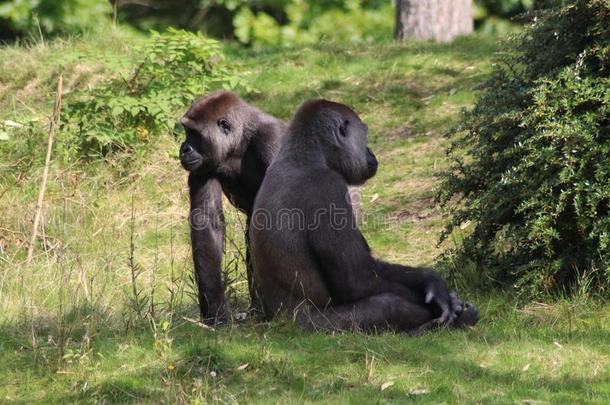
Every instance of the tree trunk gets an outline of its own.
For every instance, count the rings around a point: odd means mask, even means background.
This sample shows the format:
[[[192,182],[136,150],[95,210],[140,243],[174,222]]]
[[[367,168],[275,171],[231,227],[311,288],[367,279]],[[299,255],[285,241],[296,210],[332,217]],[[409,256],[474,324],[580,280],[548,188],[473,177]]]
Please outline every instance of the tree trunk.
[[[409,38],[426,39],[432,39],[441,42],[450,41],[459,35],[467,35],[471,33],[473,28],[472,7],[472,0],[396,0],[396,15],[395,38],[401,40]]]

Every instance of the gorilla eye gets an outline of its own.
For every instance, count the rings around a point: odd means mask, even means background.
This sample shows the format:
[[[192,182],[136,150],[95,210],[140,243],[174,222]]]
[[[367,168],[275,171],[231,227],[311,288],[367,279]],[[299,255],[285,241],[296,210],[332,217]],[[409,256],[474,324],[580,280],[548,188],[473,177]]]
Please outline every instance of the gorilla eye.
[[[217,124],[219,127],[223,132],[223,133],[228,134],[231,130],[231,126],[229,122],[225,119],[221,119],[219,120],[218,120]]]
[[[346,120],[340,125],[339,129],[339,133],[340,131],[341,136],[346,137],[347,135],[347,127],[350,121]]]

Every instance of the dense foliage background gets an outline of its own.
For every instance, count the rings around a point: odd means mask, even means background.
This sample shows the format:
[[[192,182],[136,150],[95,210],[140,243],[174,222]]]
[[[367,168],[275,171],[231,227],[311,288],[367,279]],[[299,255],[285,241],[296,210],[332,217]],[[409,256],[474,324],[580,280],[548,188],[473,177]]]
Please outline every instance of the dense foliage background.
[[[451,205],[452,219],[445,233],[446,238],[455,230],[465,233],[464,241],[448,256],[458,268],[467,268],[473,261],[489,281],[514,283],[519,292],[536,294],[587,288],[604,293],[610,285],[610,3],[602,0],[573,2],[565,7],[545,12],[510,44],[513,51],[504,55],[485,84],[477,104],[465,117],[455,136],[450,154],[455,163],[441,186],[441,202]],[[463,197],[464,205],[452,205],[452,197]]]
[[[341,0],[319,1],[291,0],[177,0],[169,2],[157,1],[98,0],[0,0],[0,39],[32,35],[77,33],[85,31],[98,30],[114,21],[127,23],[139,30],[153,29],[163,31],[171,26],[193,31],[199,31],[216,38],[234,38],[245,44],[257,45],[306,43],[326,39],[358,41],[369,41],[392,36],[394,20],[394,2],[390,0]],[[561,2],[561,0],[475,0],[475,26],[486,32],[506,31],[510,29],[509,19],[525,11]]]

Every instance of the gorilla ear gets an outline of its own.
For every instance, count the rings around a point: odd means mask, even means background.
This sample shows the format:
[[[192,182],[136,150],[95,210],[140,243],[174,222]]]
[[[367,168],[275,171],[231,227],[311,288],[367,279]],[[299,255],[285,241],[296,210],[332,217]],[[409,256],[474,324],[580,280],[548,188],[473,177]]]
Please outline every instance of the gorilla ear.
[[[339,132],[341,136],[346,137],[347,135],[347,129],[349,122],[348,120],[344,120],[340,125],[339,128]]]

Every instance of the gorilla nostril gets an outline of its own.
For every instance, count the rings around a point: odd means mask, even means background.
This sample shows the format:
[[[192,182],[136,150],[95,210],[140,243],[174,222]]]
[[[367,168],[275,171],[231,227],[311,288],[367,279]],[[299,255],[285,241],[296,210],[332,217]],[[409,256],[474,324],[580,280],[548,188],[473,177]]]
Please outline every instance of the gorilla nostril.
[[[187,154],[192,152],[193,150],[193,148],[188,144],[184,143],[181,145],[180,152],[182,154]]]

